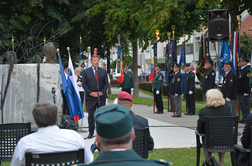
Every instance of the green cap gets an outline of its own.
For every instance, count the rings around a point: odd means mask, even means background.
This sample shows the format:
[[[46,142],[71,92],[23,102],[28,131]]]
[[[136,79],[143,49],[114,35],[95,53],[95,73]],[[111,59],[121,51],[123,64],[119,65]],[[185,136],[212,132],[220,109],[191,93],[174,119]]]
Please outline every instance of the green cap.
[[[158,67],[161,69],[161,65],[160,64],[156,64],[155,67],[157,66]]]
[[[132,122],[131,118],[130,113],[127,107],[120,105],[109,105],[99,108],[94,114],[94,119],[96,123],[96,131],[98,135],[104,138],[112,139],[121,137],[129,133],[132,129]]]

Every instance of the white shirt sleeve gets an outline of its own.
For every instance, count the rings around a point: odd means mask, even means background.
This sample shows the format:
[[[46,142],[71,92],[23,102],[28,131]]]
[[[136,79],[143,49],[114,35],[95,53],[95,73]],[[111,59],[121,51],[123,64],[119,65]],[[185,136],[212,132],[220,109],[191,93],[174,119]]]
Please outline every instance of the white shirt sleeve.
[[[22,140],[20,140],[16,146],[14,152],[11,163],[11,166],[25,166],[25,149],[26,148],[22,147]]]
[[[88,145],[86,143],[82,136],[79,134],[77,135],[79,135],[79,139],[81,143],[82,148],[84,148],[84,162],[87,163],[91,163],[93,160],[94,159],[93,154],[90,149]]]

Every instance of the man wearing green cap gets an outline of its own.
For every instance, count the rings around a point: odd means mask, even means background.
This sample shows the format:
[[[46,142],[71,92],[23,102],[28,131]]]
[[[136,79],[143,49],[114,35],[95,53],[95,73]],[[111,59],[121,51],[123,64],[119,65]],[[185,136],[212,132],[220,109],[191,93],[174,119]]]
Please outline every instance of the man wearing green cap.
[[[130,71],[128,71],[128,66],[126,65],[124,65],[124,72],[123,70],[124,80],[122,84],[121,85],[119,81],[117,81],[117,84],[120,90],[121,91],[125,91],[129,93],[130,95],[132,90],[133,91],[134,90],[134,86],[133,73]]]
[[[155,68],[155,73],[152,83],[152,89],[154,94],[154,98],[156,103],[157,111],[153,113],[159,114],[163,114],[163,102],[161,93],[163,80],[163,76],[160,70],[161,68],[162,67],[158,64],[156,64],[154,70]]]
[[[121,105],[108,105],[98,109],[94,114],[94,118],[96,123],[96,141],[99,148],[101,152],[94,162],[93,162],[88,165],[100,165],[105,166],[124,165],[137,166],[141,165],[148,166],[169,165],[169,162],[164,160],[160,161],[153,161],[141,158],[142,157],[138,156],[134,150],[132,150],[132,143],[135,138],[135,135],[133,127],[129,110],[125,107]],[[84,164],[77,164],[80,165],[86,165]]]

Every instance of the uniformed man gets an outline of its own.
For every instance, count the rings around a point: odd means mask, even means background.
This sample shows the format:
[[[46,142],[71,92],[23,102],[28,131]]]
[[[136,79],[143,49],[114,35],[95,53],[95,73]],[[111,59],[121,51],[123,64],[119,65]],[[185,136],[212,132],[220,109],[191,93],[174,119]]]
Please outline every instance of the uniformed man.
[[[185,72],[184,85],[184,93],[186,97],[186,99],[188,111],[188,112],[184,114],[187,115],[195,115],[195,76],[194,72],[192,72],[190,68],[190,64],[186,64],[185,66],[185,70],[186,74]]]
[[[213,68],[212,69],[213,63],[214,62],[210,59],[208,60],[206,60],[205,63],[205,69],[206,69],[202,83],[202,91],[204,96],[204,100],[206,101],[206,97],[205,95],[207,91],[207,90],[212,89],[215,87],[215,72]]]
[[[124,65],[124,69],[123,73],[124,77],[124,80],[122,84],[119,83],[121,82],[117,82],[118,88],[119,86],[120,91],[125,91],[129,93],[130,95],[132,90],[133,91],[134,90],[134,86],[133,73],[130,71],[128,71],[128,66],[126,65]]]
[[[155,103],[156,103],[157,111],[153,113],[159,114],[163,114],[163,102],[161,93],[163,80],[163,76],[160,70],[161,66],[158,64],[156,64],[154,70],[155,68],[155,73],[152,83],[152,87],[154,95]]]
[[[180,67],[178,64],[174,64],[174,76],[172,77],[171,84],[171,93],[173,96],[174,103],[175,105],[175,115],[172,115],[172,117],[181,117],[181,97],[182,93],[181,86],[182,76],[180,72],[179,73]]]
[[[223,94],[223,96],[226,100],[226,104],[230,107],[230,111],[233,116],[237,115],[236,114],[236,80],[235,82],[236,77],[234,73],[231,69],[233,64],[231,61],[226,61],[228,62],[222,63],[224,64],[224,68],[225,74],[223,79],[223,83],[222,86],[221,91]]]
[[[241,123],[245,123],[246,117],[249,113],[250,115],[250,93],[251,93],[249,85],[249,79],[250,69],[248,65],[247,67],[247,62],[249,62],[249,60],[244,57],[241,57],[240,60],[240,65],[241,67],[236,77],[236,89],[238,97],[238,99],[243,118],[238,122]]]
[[[169,165],[169,162],[165,160],[160,161],[159,159],[154,161],[141,158],[132,148],[132,143],[135,138],[135,133],[132,124],[130,113],[127,107],[120,105],[108,105],[98,109],[94,114],[94,118],[96,123],[96,141],[99,148],[101,152],[94,162],[88,164],[91,166],[95,165],[96,166],[116,166],[121,165],[140,166],[152,166]],[[84,164],[77,164],[80,165],[86,165]]]

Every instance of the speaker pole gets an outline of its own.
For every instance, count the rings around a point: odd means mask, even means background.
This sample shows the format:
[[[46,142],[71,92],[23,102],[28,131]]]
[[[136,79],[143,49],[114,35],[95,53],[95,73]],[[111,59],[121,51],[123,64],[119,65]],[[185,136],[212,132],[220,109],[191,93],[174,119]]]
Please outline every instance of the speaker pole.
[[[202,32],[202,36],[203,40],[202,38],[203,44],[203,48],[202,46],[203,50],[203,62],[205,66],[205,49],[204,35],[204,27],[206,26],[202,26],[203,30]],[[204,74],[205,72],[205,67],[204,68]]]

